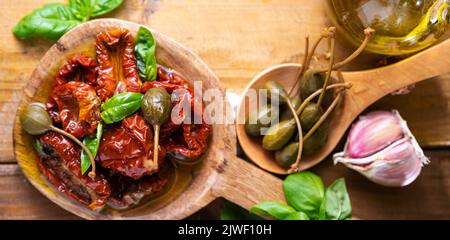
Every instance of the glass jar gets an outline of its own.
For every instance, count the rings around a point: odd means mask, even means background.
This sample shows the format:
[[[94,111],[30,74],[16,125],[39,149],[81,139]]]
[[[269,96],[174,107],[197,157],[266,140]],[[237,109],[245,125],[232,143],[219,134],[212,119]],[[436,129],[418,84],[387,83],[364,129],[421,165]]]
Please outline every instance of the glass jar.
[[[330,16],[333,23],[344,36],[352,43],[357,46],[361,43],[364,38],[363,29],[370,27],[374,29],[375,33],[367,47],[366,50],[372,52],[387,55],[402,55],[417,52],[433,44],[440,37],[444,34],[449,24],[449,16],[448,11],[449,5],[448,0],[327,0],[328,15]]]

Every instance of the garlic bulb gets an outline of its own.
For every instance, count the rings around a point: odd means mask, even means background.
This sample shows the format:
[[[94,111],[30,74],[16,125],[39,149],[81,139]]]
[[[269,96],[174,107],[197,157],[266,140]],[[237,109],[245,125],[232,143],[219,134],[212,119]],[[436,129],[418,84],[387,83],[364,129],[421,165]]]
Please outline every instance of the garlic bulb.
[[[386,186],[396,187],[405,186],[411,183],[419,176],[422,166],[429,163],[428,159],[407,126],[406,122],[401,117],[398,112],[394,110],[393,112],[381,111],[372,112],[362,118],[356,123],[351,128],[344,151],[333,156],[334,164],[341,163],[352,169],[357,171],[376,183]]]

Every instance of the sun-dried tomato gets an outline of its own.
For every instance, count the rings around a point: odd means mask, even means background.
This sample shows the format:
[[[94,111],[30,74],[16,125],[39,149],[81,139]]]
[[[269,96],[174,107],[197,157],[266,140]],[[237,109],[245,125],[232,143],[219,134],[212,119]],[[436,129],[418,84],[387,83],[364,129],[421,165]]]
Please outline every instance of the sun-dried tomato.
[[[125,119],[120,123],[109,127],[104,131],[97,156],[97,159],[100,165],[105,168],[110,169],[123,175],[136,179],[138,179],[145,175],[151,175],[156,171],[149,171],[143,164],[145,159],[153,159],[153,133],[150,126],[143,117],[137,114],[135,114]],[[165,148],[160,145],[159,157],[160,165],[162,164],[165,157]]]
[[[112,187],[111,195],[108,201],[108,205],[114,208],[119,209],[125,209],[131,206],[139,203],[145,196],[160,192],[168,182],[169,174],[168,175],[169,170],[167,165],[165,163],[158,172],[150,176],[144,176],[138,180],[125,176],[110,171],[105,175]]]
[[[195,98],[194,91],[187,81],[180,75],[165,68],[159,67],[158,70],[158,77],[157,81],[149,82],[145,82],[142,88],[142,92],[146,92],[149,88],[160,87],[164,88],[171,94],[177,93],[178,95],[172,103],[173,106],[187,104],[190,108],[191,123],[183,122],[189,113],[185,113],[181,107],[178,113],[178,121],[182,122],[178,127],[172,120],[161,126],[161,133],[162,145],[165,145],[167,149],[167,155],[170,157],[181,160],[192,160],[197,158],[206,151],[208,144],[209,137],[212,131],[212,126],[203,122],[203,104],[201,104],[201,99]],[[194,116],[200,116],[202,122],[196,125],[194,121],[195,120]],[[201,107],[195,107],[197,103]]]
[[[55,86],[61,85],[71,81],[75,81],[84,82],[94,87],[97,85],[97,64],[96,60],[87,56],[79,54],[71,58],[64,64],[62,65],[57,74],[55,81]]]
[[[94,88],[83,82],[72,81],[58,86],[54,88],[50,96],[50,102],[54,103],[47,106],[53,106],[49,109],[56,122],[61,122],[64,130],[80,138],[94,133],[101,118],[100,111],[100,100],[97,95]]]
[[[81,173],[80,154],[80,148],[76,145],[71,140],[60,134],[50,131],[40,137],[40,142],[46,154],[38,159],[38,164],[42,172],[57,189],[76,201],[88,206],[92,209],[98,209],[103,207],[106,203],[111,191],[109,184],[102,174],[97,173],[94,179]]]
[[[97,84],[98,82],[97,92],[102,101],[105,101],[116,93],[129,92],[139,92],[143,83],[139,78],[134,51],[134,38],[128,30],[122,29],[114,29],[114,30],[103,32],[97,35],[96,42],[96,52],[99,65],[98,70],[98,75]]]

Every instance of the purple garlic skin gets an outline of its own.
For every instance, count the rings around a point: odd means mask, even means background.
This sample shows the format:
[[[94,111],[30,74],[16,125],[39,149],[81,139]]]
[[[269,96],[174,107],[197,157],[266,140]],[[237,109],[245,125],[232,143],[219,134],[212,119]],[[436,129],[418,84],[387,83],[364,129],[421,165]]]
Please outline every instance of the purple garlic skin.
[[[377,111],[368,114],[360,118],[360,120],[353,125],[349,134],[348,141],[352,144],[347,144],[345,150],[348,157],[355,158],[360,158],[369,156],[383,149],[404,136],[403,130],[400,125],[401,118],[398,114],[394,114],[390,112],[382,111]]]
[[[369,179],[376,183],[386,186],[395,187],[400,187],[405,186],[413,182],[419,175],[423,166],[429,162],[416,140],[407,126],[406,122],[402,118],[396,110],[391,112],[383,111],[378,111],[370,113],[364,117],[361,117],[359,121],[353,125],[348,137],[344,152],[338,153],[333,156],[334,164],[341,163],[350,168],[359,172]]]

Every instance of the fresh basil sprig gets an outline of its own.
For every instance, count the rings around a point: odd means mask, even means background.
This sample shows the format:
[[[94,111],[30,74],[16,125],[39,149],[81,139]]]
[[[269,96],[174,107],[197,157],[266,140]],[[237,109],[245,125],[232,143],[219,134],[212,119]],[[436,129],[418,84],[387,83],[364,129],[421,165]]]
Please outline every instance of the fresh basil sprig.
[[[264,202],[256,205],[251,208],[250,211],[251,212],[255,214],[266,216],[268,215],[280,220],[309,220],[309,218],[306,214],[302,212],[298,212],[292,207],[280,202]]]
[[[323,183],[320,177],[310,172],[301,172],[303,173],[289,175],[283,183],[285,197],[289,205],[293,206],[295,209],[300,210],[306,214],[313,219],[319,218],[319,210],[323,199],[325,195],[325,188]]]
[[[115,9],[122,4],[123,0],[69,0],[69,5],[73,12],[75,16],[79,19],[83,21],[87,21],[91,18],[99,16],[110,12]]]
[[[352,210],[350,200],[345,185],[345,180],[341,178],[337,180],[326,189],[320,177],[310,172],[305,171],[298,173],[292,174],[286,178],[283,184],[283,188],[288,205],[278,202],[265,202],[257,204],[251,208],[250,212],[260,215],[267,216],[271,216],[276,219],[281,220],[343,220],[351,218],[351,214]]]
[[[45,37],[50,39],[57,40],[61,36],[68,31],[81,23],[82,22],[75,17],[71,10],[67,5],[59,3],[55,3],[53,4],[46,4],[41,8],[37,9],[33,12],[25,17],[14,27],[13,31],[17,37],[24,39],[34,37]]]
[[[344,220],[351,217],[352,208],[349,197],[346,190],[345,181],[342,177],[330,185],[327,189],[325,198],[321,206],[320,211],[320,215],[319,219],[336,220]]]
[[[83,144],[89,149],[95,159],[99,148],[101,137],[103,133],[103,124],[104,123],[100,122],[97,127],[97,131],[95,136],[86,136],[83,140]],[[83,175],[90,167],[91,165],[91,162],[86,152],[82,150],[81,155],[81,171]]]
[[[129,92],[125,92],[114,96],[109,99],[101,105],[101,116],[103,121],[107,124],[118,122],[137,111],[141,106],[141,101],[144,95],[140,93]]]
[[[138,31],[137,37],[135,45],[135,53],[136,57],[137,65],[141,79],[147,81],[152,81],[156,80],[157,75],[156,54],[155,56],[156,47],[156,43],[151,32],[145,27],[140,27]]]
[[[21,39],[40,37],[48,38],[53,40],[57,40],[65,33],[81,23],[90,19],[109,12],[120,6],[123,0],[70,0],[68,4],[59,3],[47,4],[42,7],[35,10],[20,20],[20,21],[13,29],[14,34]]]

